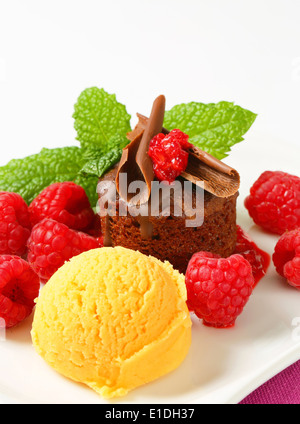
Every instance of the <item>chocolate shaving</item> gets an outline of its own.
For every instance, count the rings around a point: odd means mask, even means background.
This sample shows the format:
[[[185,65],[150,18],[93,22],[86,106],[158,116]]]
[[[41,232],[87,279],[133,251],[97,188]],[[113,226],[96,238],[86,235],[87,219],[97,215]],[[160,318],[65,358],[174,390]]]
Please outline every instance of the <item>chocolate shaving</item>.
[[[129,195],[127,191],[128,185],[133,181],[139,180],[143,178],[140,170],[136,164],[136,154],[140,144],[143,134],[143,132],[137,133],[131,142],[128,146],[124,148],[117,172],[116,177],[116,187],[120,197],[126,201],[129,201],[128,197]],[[120,173],[127,174],[127,186],[123,187],[120,183]]]
[[[200,149],[194,146],[189,151],[189,159],[187,169],[180,175],[184,178],[198,185],[203,186],[204,183],[204,189],[218,197],[228,197],[234,194],[238,191],[240,184],[240,177],[237,171],[216,158]],[[132,140],[135,134],[142,134],[146,127],[148,120],[144,115],[137,114],[139,121],[135,128],[132,132],[127,134],[128,139]],[[162,131],[165,135],[169,133],[168,129],[163,128]]]
[[[201,187],[204,182],[204,189],[218,197],[228,197],[235,194],[238,190],[240,185],[240,177],[237,171],[211,155],[194,146],[189,151],[189,159],[187,169],[180,175],[184,178]]]
[[[128,139],[132,141],[123,151],[116,177],[116,187],[121,198],[128,202],[138,203],[142,204],[148,202],[151,192],[151,185],[154,178],[153,164],[151,159],[147,153],[149,149],[150,142],[153,137],[162,131],[162,127],[164,118],[165,106],[165,97],[161,95],[154,101],[151,113],[150,118],[143,117],[139,122],[142,122],[142,128],[138,124],[132,132],[127,135]],[[132,194],[128,193],[128,187],[132,181],[142,181],[146,183],[146,189],[140,193],[139,192],[138,201],[132,201],[133,197],[137,198],[136,193]],[[127,173],[127,186],[123,188],[120,182],[120,173]]]
[[[148,118],[143,115],[139,113],[136,114],[139,120],[136,126],[133,131],[128,133],[127,136],[127,138],[131,141],[135,133],[140,133],[144,131],[145,129],[149,118]],[[161,132],[166,135],[169,134],[170,131],[163,127],[162,128]]]

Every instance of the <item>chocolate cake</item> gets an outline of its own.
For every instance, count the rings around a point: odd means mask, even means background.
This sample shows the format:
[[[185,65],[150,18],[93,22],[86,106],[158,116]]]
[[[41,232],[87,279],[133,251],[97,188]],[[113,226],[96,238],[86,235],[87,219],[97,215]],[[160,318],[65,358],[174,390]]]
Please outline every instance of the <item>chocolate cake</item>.
[[[194,253],[204,250],[218,254],[223,257],[231,255],[235,251],[237,229],[236,224],[236,203],[239,185],[239,176],[237,172],[212,156],[193,146],[189,152],[189,160],[187,168],[177,179],[184,187],[184,181],[189,181],[193,188],[191,192],[192,203],[195,207],[199,190],[203,190],[203,197],[204,201],[199,207],[204,218],[202,225],[192,227],[186,226],[186,220],[192,218],[185,210],[182,198],[178,199],[174,191],[170,191],[170,210],[167,216],[162,209],[156,217],[150,214],[133,216],[128,212],[125,217],[119,206],[130,205],[134,200],[120,184],[120,175],[126,175],[128,184],[133,181],[145,181],[145,191],[139,195],[139,203],[134,206],[150,205],[152,196],[151,185],[155,180],[152,162],[147,153],[150,140],[161,131],[167,135],[168,131],[162,127],[164,112],[164,97],[160,96],[154,103],[150,119],[138,114],[139,122],[136,127],[128,136],[130,143],[123,151],[123,155],[119,164],[100,179],[101,183],[116,183],[116,195],[105,202],[106,212],[114,210],[101,218],[105,246],[123,246],[155,257],[163,261],[168,260],[180,272],[185,273],[189,260]],[[182,209],[181,217],[174,213],[179,202]],[[99,192],[100,201],[108,193],[104,190]],[[197,189],[198,185],[202,187]]]

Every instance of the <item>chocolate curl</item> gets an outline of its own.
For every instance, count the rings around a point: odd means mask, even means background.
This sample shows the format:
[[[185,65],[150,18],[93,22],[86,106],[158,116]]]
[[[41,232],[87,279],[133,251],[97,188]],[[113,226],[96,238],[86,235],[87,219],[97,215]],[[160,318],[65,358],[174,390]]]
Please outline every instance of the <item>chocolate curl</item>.
[[[240,177],[237,171],[216,158],[195,146],[194,146],[189,150],[189,158],[187,168],[181,175],[182,177],[191,182],[202,187],[204,182],[204,189],[209,192],[218,197],[228,197],[235,194],[238,190],[240,185]],[[142,115],[137,114],[139,121],[134,130],[130,133],[127,136],[130,141],[135,134],[142,134],[146,127],[148,120],[148,118]],[[162,128],[162,131],[165,135],[169,133],[168,129]]]
[[[150,117],[143,121],[143,129],[137,126],[132,132],[127,135],[131,142],[123,151],[116,177],[116,187],[119,194],[123,200],[137,204],[143,204],[148,202],[151,192],[151,184],[154,179],[153,163],[148,154],[149,146],[151,139],[156,135],[162,131],[165,109],[165,98],[162,94],[154,101]],[[137,200],[136,194],[128,193],[128,187],[132,181],[142,181],[146,183],[145,190],[140,193]],[[123,187],[120,183],[120,176],[121,172],[127,174],[127,187]],[[135,196],[134,203],[131,199]]]
[[[201,186],[204,182],[204,189],[218,197],[222,198],[232,196],[238,191],[240,184],[240,177],[237,171],[211,155],[194,146],[189,151],[189,158],[186,170],[182,172],[181,176],[195,184],[199,184]]]

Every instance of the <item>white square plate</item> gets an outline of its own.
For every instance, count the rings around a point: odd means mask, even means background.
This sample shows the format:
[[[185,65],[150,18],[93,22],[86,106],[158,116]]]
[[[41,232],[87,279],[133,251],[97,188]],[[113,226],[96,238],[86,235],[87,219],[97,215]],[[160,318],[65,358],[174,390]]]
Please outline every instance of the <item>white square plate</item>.
[[[192,346],[184,363],[172,373],[154,382],[133,391],[127,397],[114,400],[114,403],[238,403],[253,390],[280,371],[300,358],[300,292],[286,284],[283,278],[279,277],[271,263],[267,274],[259,283],[240,317],[237,319],[235,327],[228,329],[205,328],[199,320],[193,317]],[[25,322],[1,335],[0,348],[0,403],[107,403],[89,388],[66,379],[55,372],[37,355],[31,343],[30,332],[33,317],[29,317]],[[262,249],[272,254],[279,236],[267,234],[254,225],[243,205],[243,201],[253,183],[264,170],[281,170],[298,175],[300,150],[268,136],[255,134],[255,139],[250,136],[241,144],[235,146],[230,156],[225,162],[236,168],[241,173],[241,187],[238,205],[238,222],[242,227]]]

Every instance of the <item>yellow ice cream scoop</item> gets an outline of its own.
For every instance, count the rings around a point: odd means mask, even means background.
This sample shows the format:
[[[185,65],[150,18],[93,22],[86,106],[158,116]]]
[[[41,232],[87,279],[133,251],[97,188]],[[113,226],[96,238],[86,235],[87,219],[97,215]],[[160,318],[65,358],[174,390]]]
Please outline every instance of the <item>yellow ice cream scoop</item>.
[[[65,376],[89,386],[104,397],[108,398],[125,395],[128,391],[162,376],[178,367],[187,354],[191,343],[191,320],[186,304],[186,292],[184,276],[178,272],[167,262],[163,262],[135,251],[120,247],[91,250],[73,258],[59,269],[43,288],[37,302],[32,330],[32,340],[37,351],[52,367]]]

